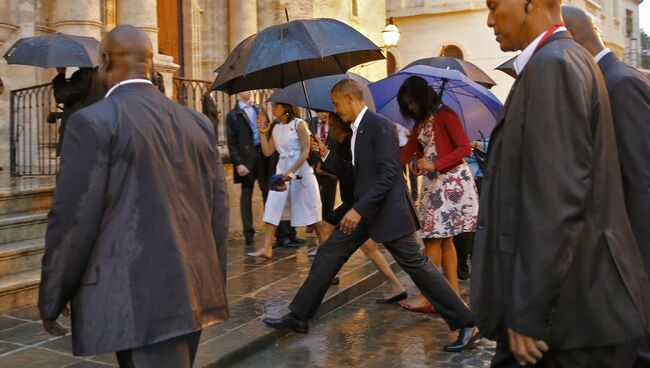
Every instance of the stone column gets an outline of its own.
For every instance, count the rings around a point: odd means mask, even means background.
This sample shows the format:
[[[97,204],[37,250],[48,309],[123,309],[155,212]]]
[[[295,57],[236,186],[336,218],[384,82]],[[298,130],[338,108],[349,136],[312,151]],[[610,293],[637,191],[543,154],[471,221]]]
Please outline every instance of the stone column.
[[[199,4],[199,0],[182,0],[182,20],[183,38],[181,47],[183,52],[184,72],[184,77],[190,79],[200,79],[202,73],[201,66],[201,62],[204,45],[202,44],[201,23],[201,9]]]
[[[0,48],[4,49],[4,42],[9,38],[12,33],[19,28],[12,22],[11,15],[11,11],[12,7],[10,2],[7,2],[6,6],[0,7]]]
[[[229,0],[229,50],[233,50],[240,42],[253,34],[257,33],[257,5],[255,0]]]
[[[175,64],[172,56],[163,55],[158,53],[159,46],[158,41],[157,1],[158,0],[117,0],[116,8],[117,6],[116,17],[117,25],[129,24],[141,29],[148,35],[151,40],[154,53],[154,66],[155,70],[163,75],[165,86],[166,96],[173,97],[173,75],[179,69],[179,65]]]
[[[202,40],[201,39],[202,57],[201,64],[202,71],[201,78],[205,80],[214,80],[214,75],[213,70],[222,64],[228,55],[229,50],[228,27],[228,0],[202,0],[203,12],[201,16],[201,20]]]
[[[100,41],[101,37],[101,30],[102,26],[101,19],[100,0],[88,0],[72,3],[66,0],[55,0],[53,11],[53,23],[57,32],[83,36],[93,37]]]

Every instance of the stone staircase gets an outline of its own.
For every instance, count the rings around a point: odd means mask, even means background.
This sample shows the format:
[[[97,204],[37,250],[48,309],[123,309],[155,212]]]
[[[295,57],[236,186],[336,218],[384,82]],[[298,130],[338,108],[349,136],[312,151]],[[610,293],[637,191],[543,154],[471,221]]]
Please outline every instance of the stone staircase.
[[[40,275],[41,258],[44,250],[44,238],[47,221],[47,213],[51,205],[53,186],[47,184],[34,187],[20,186],[0,190],[0,314],[28,305],[36,305]]]

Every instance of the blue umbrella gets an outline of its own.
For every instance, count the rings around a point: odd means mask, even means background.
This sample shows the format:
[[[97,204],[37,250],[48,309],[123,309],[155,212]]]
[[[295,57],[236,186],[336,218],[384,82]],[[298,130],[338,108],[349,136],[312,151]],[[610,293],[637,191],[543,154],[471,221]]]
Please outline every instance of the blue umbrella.
[[[502,104],[496,96],[484,87],[474,82],[458,71],[442,69],[421,65],[417,65],[401,71],[393,75],[368,86],[374,98],[377,112],[411,130],[415,122],[403,118],[399,110],[397,99],[398,90],[407,78],[414,75],[424,78],[442,97],[442,102],[457,113],[462,123],[470,141],[489,136],[496,123],[497,119],[501,112]]]

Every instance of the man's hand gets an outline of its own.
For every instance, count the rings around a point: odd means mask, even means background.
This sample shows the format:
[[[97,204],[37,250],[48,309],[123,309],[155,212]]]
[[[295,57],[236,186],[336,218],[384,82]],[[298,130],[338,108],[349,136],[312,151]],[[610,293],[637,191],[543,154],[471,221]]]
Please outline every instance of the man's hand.
[[[515,357],[519,365],[523,366],[527,364],[536,364],[548,350],[548,346],[546,342],[522,335],[508,328],[509,343],[511,351]]]
[[[355,230],[359,223],[361,219],[361,215],[352,207],[346,214],[343,218],[340,223],[340,228],[342,232],[349,235]]]
[[[242,164],[241,164],[236,167],[237,172],[239,176],[247,176],[250,172],[246,166]]]
[[[320,149],[318,141],[316,137],[312,136],[312,138],[310,141],[310,149],[311,151],[316,153],[320,153]]]
[[[56,320],[50,320],[42,319],[42,321],[44,328],[50,335],[57,336],[62,336],[66,335],[68,331]]]
[[[318,138],[316,138],[321,155],[322,158],[324,158],[328,156],[329,152],[330,151],[325,142]]]

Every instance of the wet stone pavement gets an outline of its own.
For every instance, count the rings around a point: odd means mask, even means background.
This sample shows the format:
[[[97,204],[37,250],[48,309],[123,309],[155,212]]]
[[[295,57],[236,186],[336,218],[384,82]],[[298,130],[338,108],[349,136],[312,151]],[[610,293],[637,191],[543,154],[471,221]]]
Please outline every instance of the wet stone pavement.
[[[286,368],[323,367],[360,367],[372,368],[396,367],[415,368],[434,367],[449,368],[472,367],[487,367],[494,352],[495,343],[484,339],[479,341],[474,349],[458,354],[442,352],[442,347],[457,336],[449,331],[443,320],[438,316],[407,312],[396,305],[377,305],[374,300],[382,297],[387,287],[384,285],[346,304],[340,308],[314,321],[310,326],[310,331],[308,335],[291,334],[251,356],[231,366],[232,368],[271,367]],[[403,271],[397,274],[411,296],[417,292],[412,282]],[[461,282],[461,292],[467,301],[468,282]]]
[[[287,306],[293,296],[306,277],[311,265],[311,258],[306,255],[313,246],[314,237],[302,233],[301,237],[309,239],[311,244],[298,249],[276,248],[273,260],[269,261],[247,257],[245,253],[255,249],[245,246],[243,240],[231,240],[229,244],[227,293],[231,310],[231,318],[226,322],[203,330],[195,367],[213,366],[215,362],[227,362],[233,360],[223,358],[253,342],[259,342],[261,336],[271,342],[275,341],[275,331],[263,325],[260,319],[265,315],[282,315],[288,311]],[[72,357],[71,336],[57,337],[50,336],[43,330],[36,307],[26,307],[0,316],[0,368],[57,368],[68,367],[79,368],[117,366],[113,353],[90,357]],[[326,297],[331,302],[330,310],[349,301],[379,285],[381,278],[376,276],[376,269],[360,250],[350,260],[339,273],[341,284],[330,288]],[[60,321],[67,327],[70,323],[69,318],[62,317]],[[262,243],[262,233],[256,236],[257,246]]]

